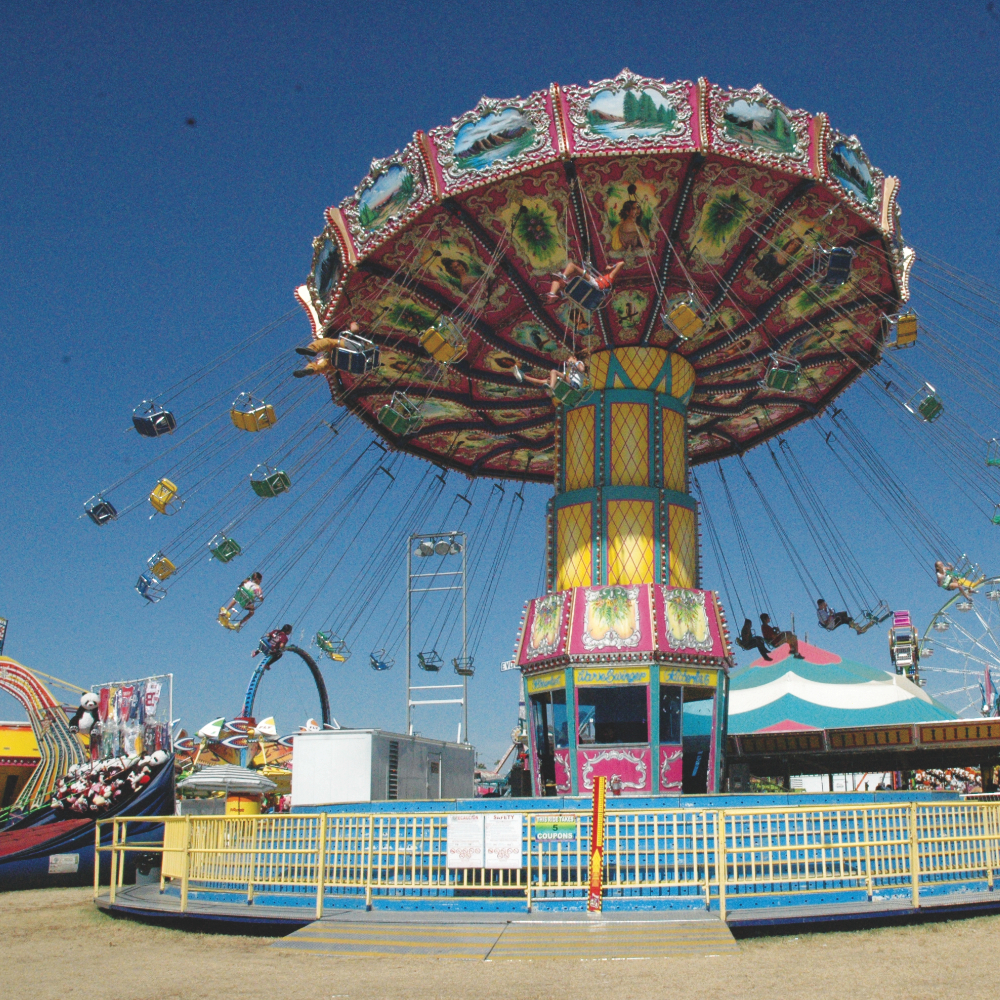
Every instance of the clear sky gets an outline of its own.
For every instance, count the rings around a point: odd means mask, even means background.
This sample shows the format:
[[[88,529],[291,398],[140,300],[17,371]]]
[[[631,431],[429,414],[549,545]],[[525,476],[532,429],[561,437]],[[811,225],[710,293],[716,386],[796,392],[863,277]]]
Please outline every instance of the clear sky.
[[[78,518],[83,501],[130,466],[139,445],[124,433],[133,406],[293,308],[292,291],[305,277],[324,208],[349,194],[372,160],[403,146],[415,131],[448,122],[485,96],[508,97],[548,86],[611,77],[623,67],[670,80],[705,76],[724,85],[765,86],[791,107],[827,112],[836,128],[860,136],[873,162],[901,179],[907,241],[994,283],[1000,230],[995,149],[1000,15],[987,3],[771,4],[574,3],[154,4],[86,1],[74,4],[21,3],[4,7],[0,60],[0,172],[4,202],[0,220],[0,471],[0,614],[11,619],[6,653],[33,667],[82,684],[170,669],[176,676],[175,710],[189,728],[239,712],[255,634],[227,635],[213,619],[244,569],[204,565],[181,581],[162,604],[148,609],[131,588],[147,556],[180,528],[139,514],[102,530]],[[510,653],[522,601],[535,594],[547,489],[532,486],[480,650],[480,672],[472,684],[471,736],[488,763],[501,754],[516,717],[517,675],[496,672]],[[940,601],[931,584],[859,507],[803,429],[791,437],[843,531],[857,532],[864,563],[892,602],[927,616]],[[375,622],[350,663],[325,667],[334,713],[344,724],[403,727],[402,671],[376,676],[365,664]],[[317,711],[305,679],[291,669],[263,686],[256,714],[275,714],[286,732]],[[942,517],[985,565],[1000,566],[996,538],[963,517],[963,497],[936,491],[942,474],[921,467],[913,489],[933,484]],[[755,535],[780,614],[810,620],[810,610],[767,525],[755,522]],[[384,587],[401,589],[402,540],[376,535],[383,522],[347,554],[332,586],[375,574],[372,554],[395,545],[401,558]],[[823,643],[839,652],[887,667],[884,630],[858,639],[841,631]],[[259,348],[266,359],[308,340],[307,322],[298,314]],[[417,725],[429,734],[454,737],[453,717],[442,712]],[[335,410],[318,392],[310,399],[329,420]],[[21,715],[10,698],[0,695],[0,716]],[[858,399],[855,419],[876,419]],[[410,461],[403,486],[424,471]],[[889,454],[906,446],[887,439]]]

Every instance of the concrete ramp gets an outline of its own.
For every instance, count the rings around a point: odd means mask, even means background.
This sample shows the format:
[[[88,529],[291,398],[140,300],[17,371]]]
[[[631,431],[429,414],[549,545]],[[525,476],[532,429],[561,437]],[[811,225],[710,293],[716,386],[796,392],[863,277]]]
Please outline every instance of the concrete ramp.
[[[405,955],[473,960],[512,961],[560,959],[637,959],[734,953],[738,947],[728,927],[716,917],[642,913],[642,917],[612,914],[597,919],[575,913],[533,915],[371,911],[342,911],[312,923],[273,943],[272,947],[346,957],[377,958]]]

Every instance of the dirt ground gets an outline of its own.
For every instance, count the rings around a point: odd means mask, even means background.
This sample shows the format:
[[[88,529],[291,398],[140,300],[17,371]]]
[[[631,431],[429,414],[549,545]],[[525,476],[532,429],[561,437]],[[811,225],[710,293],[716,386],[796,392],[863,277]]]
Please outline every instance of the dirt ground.
[[[0,995],[7,1000],[42,1000],[97,996],[104,1000],[207,1000],[240,993],[292,1000],[424,1000],[578,1000],[605,996],[627,1000],[711,1000],[717,998],[784,1000],[848,994],[882,999],[937,1000],[946,996],[970,1000],[996,996],[996,947],[1000,916],[872,930],[750,939],[739,942],[739,954],[716,957],[621,961],[474,962],[437,959],[378,960],[333,958],[269,948],[272,938],[195,934],[106,917],[93,906],[89,889],[54,889],[0,894]]]

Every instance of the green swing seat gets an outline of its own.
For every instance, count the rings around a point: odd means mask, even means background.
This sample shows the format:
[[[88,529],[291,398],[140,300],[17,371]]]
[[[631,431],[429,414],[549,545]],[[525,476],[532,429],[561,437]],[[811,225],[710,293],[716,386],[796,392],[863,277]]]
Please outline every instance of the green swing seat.
[[[801,378],[801,367],[798,363],[791,359],[775,357],[765,376],[765,387],[782,392],[791,392],[797,387]]]
[[[392,400],[378,411],[378,421],[396,436],[405,437],[415,433],[421,425],[423,420],[419,406],[411,401],[405,393],[393,393]]]
[[[552,391],[553,397],[566,408],[571,408],[575,406],[587,396],[588,392],[587,388],[575,388],[560,378],[556,380],[555,385]]]
[[[289,475],[285,472],[280,470],[268,474],[259,479],[251,479],[251,485],[255,493],[261,498],[273,498],[289,490],[291,485]]]
[[[223,536],[218,539],[213,539],[209,546],[212,557],[223,563],[227,563],[236,557],[240,555],[242,551],[241,547],[235,539]]]

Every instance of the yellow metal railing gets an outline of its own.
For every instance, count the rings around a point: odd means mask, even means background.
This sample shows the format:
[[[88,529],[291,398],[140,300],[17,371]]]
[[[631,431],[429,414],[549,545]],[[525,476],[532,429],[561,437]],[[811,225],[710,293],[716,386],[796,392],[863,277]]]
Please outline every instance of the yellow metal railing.
[[[1000,866],[1000,802],[949,801],[887,802],[874,804],[814,805],[720,809],[610,809],[606,817],[604,895],[670,897],[720,911],[753,906],[816,902],[821,894],[860,899],[907,897],[918,907],[923,895],[992,888]],[[161,891],[170,882],[179,885],[181,911],[187,911],[189,894],[244,893],[249,903],[260,893],[307,893],[314,897],[317,916],[322,915],[325,895],[354,896],[370,906],[375,897],[425,896],[522,897],[529,908],[541,899],[586,899],[591,819],[589,811],[563,812],[571,822],[561,840],[539,839],[540,825],[550,830],[553,811],[523,811],[521,866],[505,869],[447,867],[447,813],[338,813],[164,818],[163,842],[129,842],[128,819],[102,820],[94,837],[97,852],[111,855],[110,901],[121,888],[128,851],[161,852]],[[100,865],[95,865],[94,896],[100,889]]]

